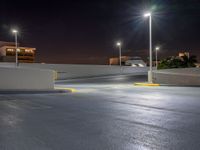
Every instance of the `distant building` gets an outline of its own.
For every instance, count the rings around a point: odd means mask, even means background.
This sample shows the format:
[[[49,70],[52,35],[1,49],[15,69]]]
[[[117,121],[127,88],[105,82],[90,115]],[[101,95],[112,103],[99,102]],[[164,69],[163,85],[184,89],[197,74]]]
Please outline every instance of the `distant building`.
[[[143,61],[141,57],[130,57],[129,59],[125,61],[125,65],[127,66],[138,67],[146,67],[147,66],[145,62]]]
[[[146,63],[140,58],[142,57],[136,57],[126,56],[122,56],[121,59],[122,59],[121,62],[122,60],[122,65],[130,66],[135,67],[145,67],[146,65]],[[112,65],[119,65],[119,58],[117,57],[115,58],[110,58],[109,60],[109,64]]]
[[[195,63],[196,67],[200,68],[200,63]]]
[[[180,52],[179,55],[179,57],[187,56],[189,59],[190,54],[189,56],[189,52]]]
[[[109,58],[109,65],[119,65],[120,61],[119,62],[119,57],[115,57],[113,58]],[[126,61],[130,59],[130,56],[121,56],[121,63],[124,65]]]
[[[8,42],[0,41],[0,62],[15,62],[16,50],[15,43],[13,42]],[[22,46],[18,47],[18,61],[20,62],[29,63],[33,63],[35,60],[35,54],[36,48],[24,47],[20,47]]]

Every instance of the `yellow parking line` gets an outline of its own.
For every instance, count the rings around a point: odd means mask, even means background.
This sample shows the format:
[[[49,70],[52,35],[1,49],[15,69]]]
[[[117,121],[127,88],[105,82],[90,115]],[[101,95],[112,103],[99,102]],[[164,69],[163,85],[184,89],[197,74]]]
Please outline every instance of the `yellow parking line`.
[[[160,84],[152,83],[134,83],[135,86],[160,86]]]
[[[73,93],[76,92],[78,92],[76,89],[72,88],[59,87],[55,87],[54,89],[61,90],[67,90]]]

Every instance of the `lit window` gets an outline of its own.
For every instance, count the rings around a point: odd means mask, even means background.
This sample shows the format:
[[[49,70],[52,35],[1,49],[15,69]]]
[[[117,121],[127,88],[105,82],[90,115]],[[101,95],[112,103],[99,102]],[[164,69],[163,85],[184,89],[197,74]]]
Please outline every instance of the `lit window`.
[[[25,52],[32,53],[34,51],[27,49],[26,48]]]
[[[6,50],[9,52],[13,52],[14,50],[15,49],[10,49],[10,48]]]

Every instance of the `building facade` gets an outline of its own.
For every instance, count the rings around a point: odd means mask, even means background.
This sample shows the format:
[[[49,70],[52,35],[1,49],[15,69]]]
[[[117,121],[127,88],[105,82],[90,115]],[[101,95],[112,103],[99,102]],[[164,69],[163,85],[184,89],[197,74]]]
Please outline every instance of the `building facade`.
[[[179,52],[179,57],[187,56],[189,59],[190,55],[189,52]]]
[[[141,57],[135,57],[127,56],[123,56],[122,55],[121,60],[122,65],[136,67],[146,67],[146,63],[143,61]],[[113,58],[109,58],[109,65],[119,65],[119,57],[115,57]]]
[[[13,42],[6,42],[0,41],[0,62],[15,62],[16,60],[15,61],[16,55],[16,50],[15,43]],[[35,62],[35,54],[36,48],[24,47],[20,47],[22,46],[18,47],[17,51],[18,55],[18,62],[25,63],[31,63]]]
[[[119,57],[115,57],[113,58],[109,58],[109,65],[119,65],[120,62]],[[126,61],[130,59],[130,56],[121,56],[121,62],[123,66],[125,64],[125,60]]]

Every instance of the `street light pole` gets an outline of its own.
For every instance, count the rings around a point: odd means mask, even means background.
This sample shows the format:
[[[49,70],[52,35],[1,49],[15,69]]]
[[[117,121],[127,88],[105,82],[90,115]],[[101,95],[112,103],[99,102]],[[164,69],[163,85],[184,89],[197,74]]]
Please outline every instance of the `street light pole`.
[[[17,49],[18,49],[17,37],[18,31],[14,29],[12,32],[14,33],[15,37],[15,47],[16,51],[15,49],[16,55],[16,68],[18,65],[18,53]]]
[[[148,78],[148,82],[151,83],[152,83],[152,20],[151,13],[147,13],[143,15],[145,16],[143,17],[149,17],[149,59],[150,57],[149,62],[150,68],[149,69]]]
[[[117,46],[119,47],[119,61],[120,69],[120,73],[122,72],[121,68],[122,70],[121,65],[121,61],[122,63],[121,58],[121,50],[122,52],[121,48],[121,44],[122,46],[121,42],[117,42]]]
[[[121,66],[121,61],[122,63],[121,58],[121,44],[119,47],[119,56],[120,60],[119,58],[120,62],[120,68]]]
[[[158,47],[157,46],[155,50],[156,56],[156,71],[158,67],[158,59],[157,52],[158,52],[160,48]]]
[[[119,64],[121,68],[121,42],[118,42],[117,45],[119,48]]]

